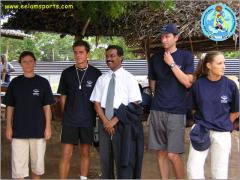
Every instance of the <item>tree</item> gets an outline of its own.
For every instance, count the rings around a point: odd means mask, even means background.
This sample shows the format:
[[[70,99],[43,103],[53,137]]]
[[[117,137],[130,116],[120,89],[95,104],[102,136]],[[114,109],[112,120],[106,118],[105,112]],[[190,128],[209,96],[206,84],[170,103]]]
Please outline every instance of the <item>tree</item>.
[[[92,47],[91,54],[91,59],[95,60],[98,59],[105,59],[105,49],[106,49],[108,45],[118,45],[123,48],[124,52],[124,59],[140,59],[141,57],[134,54],[132,51],[135,48],[131,48],[128,46],[127,45],[124,39],[125,38],[117,37],[99,37],[101,38],[93,37],[90,38],[86,38],[86,40],[90,43]]]
[[[155,2],[143,1],[138,2],[134,1],[47,1],[12,1],[2,2],[2,7],[1,18],[9,17],[9,21],[3,25],[5,28],[20,29],[27,31],[35,31],[54,32],[74,35],[78,37],[85,36],[120,36],[128,25],[124,23],[124,17],[127,16],[128,12],[135,8],[147,7],[152,10],[167,9],[171,9],[173,5],[172,1],[159,1]],[[53,5],[61,7],[67,5],[73,8],[53,8]],[[44,4],[45,9],[41,9]],[[23,6],[28,8],[19,8]]]
[[[37,59],[41,61],[56,61],[73,60],[72,45],[74,41],[74,37],[69,35],[62,38],[57,34],[53,33],[34,33],[31,38],[26,38],[22,40],[7,38],[3,37],[1,47],[2,53],[7,53],[9,61],[17,60],[21,52],[26,50],[34,52]],[[105,49],[108,45],[113,44],[120,45],[123,49],[125,54],[124,55],[124,59],[136,59],[140,57],[134,55],[131,51],[132,49],[127,46],[123,38],[117,37],[99,37],[101,38],[94,37],[84,38],[84,40],[88,41],[91,46],[91,59],[96,60],[101,60],[105,59]]]

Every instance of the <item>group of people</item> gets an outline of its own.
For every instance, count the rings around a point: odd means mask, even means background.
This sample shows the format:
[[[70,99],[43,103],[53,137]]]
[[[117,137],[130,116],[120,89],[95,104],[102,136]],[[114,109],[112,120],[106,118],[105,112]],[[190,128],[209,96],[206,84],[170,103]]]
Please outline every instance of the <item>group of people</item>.
[[[190,52],[181,50],[175,46],[179,36],[176,24],[167,24],[161,28],[161,40],[163,49],[152,56],[149,62],[149,71],[148,76],[152,97],[148,142],[149,149],[155,150],[161,176],[164,180],[169,178],[169,161],[172,165],[176,178],[181,179],[186,178],[184,165],[180,156],[184,151],[184,137],[187,109],[193,109],[195,122],[190,133],[190,148],[187,166],[187,177],[191,179],[204,179],[204,163],[210,149],[211,152],[212,164],[212,178],[221,179],[228,179],[228,161],[231,148],[231,132],[233,128],[232,122],[239,116],[239,92],[235,83],[224,76],[224,55],[220,52],[209,52],[201,61],[196,71],[194,73],[193,56]],[[88,63],[90,47],[86,41],[74,41],[73,49],[75,64],[66,69],[62,72],[58,89],[62,114],[61,142],[62,146],[59,168],[59,179],[67,179],[74,146],[79,145],[80,162],[79,171],[79,179],[87,179],[90,165],[90,148],[93,142],[93,133],[97,114],[99,118],[99,150],[101,171],[103,180],[116,178],[123,179],[140,179],[144,152],[143,127],[140,118],[142,111],[141,103],[142,99],[138,83],[134,76],[122,67],[122,63],[124,55],[123,49],[117,45],[109,45],[106,49],[106,63],[110,70],[102,75],[99,70]],[[38,179],[44,172],[44,158],[47,140],[51,139],[51,110],[50,105],[54,103],[53,95],[48,81],[34,73],[36,58],[32,52],[23,51],[18,59],[24,74],[12,79],[3,102],[7,107],[6,138],[11,141],[12,161],[12,178],[21,179],[29,176],[29,156],[31,161],[31,178]]]

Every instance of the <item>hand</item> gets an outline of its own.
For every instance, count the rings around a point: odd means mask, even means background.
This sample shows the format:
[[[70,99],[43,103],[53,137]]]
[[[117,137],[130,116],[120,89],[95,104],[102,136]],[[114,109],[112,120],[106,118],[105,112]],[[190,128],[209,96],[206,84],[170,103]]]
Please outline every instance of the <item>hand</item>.
[[[51,128],[47,127],[45,129],[44,136],[45,140],[49,140],[51,137]]]
[[[107,130],[107,131],[110,136],[113,136],[115,132],[115,128],[111,128]]]
[[[115,115],[111,120],[110,122],[113,128],[118,122],[119,120]]]
[[[6,128],[6,130],[5,135],[7,140],[11,142],[12,141],[12,137],[13,131],[12,133],[12,128]]]
[[[166,64],[171,65],[173,63],[175,63],[172,56],[170,52],[165,52],[164,55],[164,60]]]
[[[112,128],[112,126],[110,122],[110,120],[108,120],[104,122],[103,125],[104,129],[107,130]]]

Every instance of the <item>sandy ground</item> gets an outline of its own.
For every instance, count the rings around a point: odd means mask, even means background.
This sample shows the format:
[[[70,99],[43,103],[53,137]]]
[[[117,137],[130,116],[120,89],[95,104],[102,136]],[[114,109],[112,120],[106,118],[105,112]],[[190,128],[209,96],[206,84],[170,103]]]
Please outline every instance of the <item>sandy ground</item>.
[[[46,154],[45,159],[46,171],[42,178],[47,179],[58,179],[58,166],[60,158],[61,148],[59,139],[60,129],[60,122],[53,122],[52,125],[53,135],[52,139],[48,142]],[[144,121],[145,141],[145,150],[143,163],[142,174],[142,179],[160,179],[161,177],[158,171],[157,163],[155,157],[155,152],[147,149],[147,142],[148,126]],[[1,123],[2,127],[1,132],[1,142],[2,140],[1,149],[1,179],[7,179],[11,178],[11,168],[10,147],[10,143],[5,140],[4,135],[5,127],[5,123],[3,120]],[[240,179],[240,167],[239,144],[239,132],[235,131],[232,134],[232,148],[229,165],[229,179]],[[98,179],[100,174],[99,157],[97,152],[95,148],[91,148],[91,164],[90,169],[89,178],[94,179]],[[69,178],[74,179],[78,179],[78,162],[79,164],[78,155],[78,150],[77,146],[74,150],[69,176]],[[185,152],[182,157],[186,166],[189,146],[189,138],[188,134],[189,132],[189,128],[186,129],[185,148]],[[211,178],[210,169],[210,158],[208,157],[205,167],[205,172],[206,178]],[[174,178],[172,171],[170,172],[170,178]]]

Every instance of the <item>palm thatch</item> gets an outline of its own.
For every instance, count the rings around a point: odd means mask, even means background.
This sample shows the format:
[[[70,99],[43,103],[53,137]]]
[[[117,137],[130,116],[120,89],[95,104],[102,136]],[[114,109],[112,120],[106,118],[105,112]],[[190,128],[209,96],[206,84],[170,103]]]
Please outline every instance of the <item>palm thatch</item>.
[[[159,31],[162,26],[168,23],[174,23],[178,25],[180,36],[178,47],[190,50],[196,52],[202,51],[217,50],[227,51],[230,50],[236,50],[239,45],[240,26],[237,26],[237,29],[235,35],[227,40],[221,42],[217,42],[210,40],[203,35],[201,28],[201,17],[204,10],[209,6],[215,4],[211,1],[176,1],[174,10],[170,10],[154,12],[146,8],[140,9],[135,9],[128,14],[125,18],[125,23],[129,27],[127,31],[132,33],[125,33],[125,38],[130,44],[137,43],[141,43],[142,50],[145,50],[149,43],[149,49],[153,52],[157,50],[160,46],[160,35]],[[228,0],[229,1],[224,2],[236,13],[237,19],[237,24],[240,24],[240,2]]]

